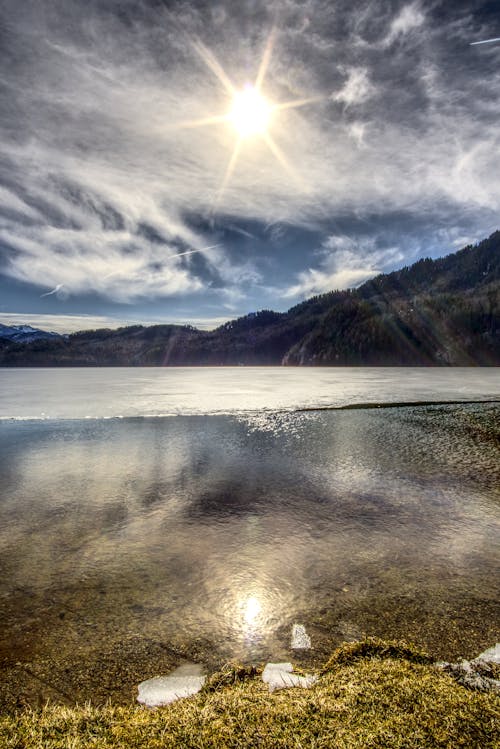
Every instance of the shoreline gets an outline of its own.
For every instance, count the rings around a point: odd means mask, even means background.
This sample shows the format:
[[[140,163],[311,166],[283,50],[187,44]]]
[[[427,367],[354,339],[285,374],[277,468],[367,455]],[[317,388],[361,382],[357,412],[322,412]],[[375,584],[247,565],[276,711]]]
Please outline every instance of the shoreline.
[[[352,403],[341,405],[322,405],[298,407],[293,407],[289,409],[269,408],[232,410],[202,411],[171,412],[152,414],[126,414],[98,416],[89,415],[79,416],[51,416],[47,415],[29,416],[18,416],[0,415],[0,424],[5,423],[43,422],[48,423],[64,422],[121,421],[125,422],[136,420],[209,417],[253,418],[291,416],[307,413],[336,412],[368,410],[383,410],[409,408],[420,408],[456,406],[473,406],[490,405],[495,406],[500,404],[500,398],[492,397],[484,399],[450,400],[428,400],[408,401]]]
[[[235,655],[234,642],[222,644],[204,637],[168,639],[123,632],[101,644],[102,635],[91,626],[68,619],[68,626],[74,629],[76,634],[85,628],[94,633],[91,640],[78,638],[67,641],[56,631],[50,634],[49,642],[35,638],[40,652],[18,651],[8,658],[6,649],[0,653],[0,712],[11,712],[21,708],[39,709],[47,702],[69,706],[90,702],[97,707],[112,702],[116,707],[134,704],[137,685],[143,681],[188,663],[199,663],[207,673],[217,672],[228,662],[237,660],[248,667],[258,667],[267,661],[292,661],[306,671],[321,669],[334,648],[347,647],[366,638],[381,641],[408,641],[420,652],[429,653],[429,661],[459,662],[463,659],[473,659],[497,641],[496,606],[477,603],[476,615],[465,630],[460,627],[460,620],[444,617],[439,611],[433,621],[425,614],[418,619],[418,613],[425,602],[393,599],[388,621],[379,614],[385,607],[378,607],[373,615],[357,626],[351,623],[356,619],[341,621],[335,611],[324,611],[302,619],[313,644],[310,649],[293,649],[290,644],[291,626],[281,626],[276,634],[274,647],[270,644],[251,654]],[[401,615],[414,622],[394,626]],[[365,612],[374,606],[367,600]]]
[[[152,710],[131,703],[121,708],[111,703],[99,707],[89,704],[72,706],[49,704],[34,710],[22,706],[10,713],[0,712],[0,740],[4,749],[34,749],[39,747],[83,749],[98,745],[100,749],[162,749],[181,747],[260,747],[266,749],[278,747],[340,747],[362,749],[367,746],[383,749],[417,746],[421,749],[448,748],[462,746],[472,749],[494,749],[500,736],[497,719],[500,702],[495,693],[465,686],[418,649],[405,643],[367,640],[341,645],[316,674],[316,680],[303,680],[303,685],[271,692],[262,680],[262,667],[250,669],[237,664],[229,664],[208,678],[199,693]],[[491,672],[498,679],[498,666],[492,666]]]

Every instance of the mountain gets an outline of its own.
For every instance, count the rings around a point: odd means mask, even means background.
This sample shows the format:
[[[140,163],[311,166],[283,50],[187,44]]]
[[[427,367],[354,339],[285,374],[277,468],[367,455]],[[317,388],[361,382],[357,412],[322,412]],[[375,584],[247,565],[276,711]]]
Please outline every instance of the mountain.
[[[318,305],[317,322],[306,336],[292,347],[285,357],[288,364],[415,365],[500,365],[500,231],[474,247],[469,246],[458,252],[436,260],[422,259],[413,265],[391,273],[378,276],[352,292],[338,292],[305,302],[303,306]]]
[[[112,330],[85,331],[62,337],[39,339],[28,343],[0,340],[0,366],[96,366],[243,365],[388,366],[500,366],[500,230],[482,242],[436,260],[426,258],[392,273],[380,275],[354,290],[334,291],[311,298],[283,313],[263,310],[226,323],[213,331],[201,331],[189,326],[162,325],[146,327],[136,326]]]
[[[49,332],[35,328],[29,325],[7,326],[0,323],[0,339],[4,339],[18,343],[29,343],[36,340],[60,338],[59,334],[53,332]]]

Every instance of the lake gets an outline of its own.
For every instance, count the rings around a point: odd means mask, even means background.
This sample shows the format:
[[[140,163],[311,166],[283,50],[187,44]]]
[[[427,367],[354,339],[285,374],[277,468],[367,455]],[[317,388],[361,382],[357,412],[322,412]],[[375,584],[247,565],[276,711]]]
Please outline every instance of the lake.
[[[46,699],[131,701],[138,682],[192,659],[203,663],[209,670],[234,657],[255,664],[267,659],[322,663],[337,644],[366,635],[411,640],[441,659],[475,655],[496,641],[499,612],[498,535],[500,528],[500,377],[497,369],[445,369],[133,368],[123,369],[4,370],[0,372],[0,458],[3,476],[0,491],[0,622],[1,704],[40,704]],[[290,638],[293,623],[304,624],[313,643],[310,651],[291,651]]]

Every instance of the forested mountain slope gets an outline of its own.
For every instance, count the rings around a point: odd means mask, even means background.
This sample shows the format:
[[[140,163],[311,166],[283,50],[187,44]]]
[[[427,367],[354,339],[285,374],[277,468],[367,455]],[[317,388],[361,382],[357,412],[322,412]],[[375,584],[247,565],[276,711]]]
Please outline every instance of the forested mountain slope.
[[[281,314],[265,310],[229,322],[213,331],[201,331],[189,326],[161,325],[148,327],[136,326],[112,330],[86,331],[59,338],[49,338],[22,344],[0,338],[0,366],[142,366],[195,365],[386,365],[391,366],[446,365],[500,365],[500,234],[498,230],[486,240],[437,260],[425,259],[395,272],[378,276],[354,290],[330,292],[310,299]]]

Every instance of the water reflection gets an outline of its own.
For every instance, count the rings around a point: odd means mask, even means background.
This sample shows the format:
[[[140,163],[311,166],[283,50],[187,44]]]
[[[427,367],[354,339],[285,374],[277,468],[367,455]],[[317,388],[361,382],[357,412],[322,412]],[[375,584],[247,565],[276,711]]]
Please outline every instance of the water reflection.
[[[262,607],[257,596],[254,595],[249,597],[246,601],[245,606],[245,614],[244,616],[247,626],[255,627],[257,623],[257,619],[262,610]]]
[[[3,423],[0,430],[2,462],[8,467],[1,491],[0,514],[0,595],[4,603],[0,651],[13,662],[29,649],[31,657],[68,657],[75,647],[93,654],[98,643],[124,643],[135,637],[162,643],[180,654],[204,637],[209,654],[250,659],[287,656],[292,622],[306,622],[319,651],[324,642],[368,634],[449,639],[451,630],[466,633],[494,626],[497,551],[499,466],[497,442],[490,437],[499,426],[496,406],[466,406],[342,412],[258,417],[183,417],[105,422]]]

